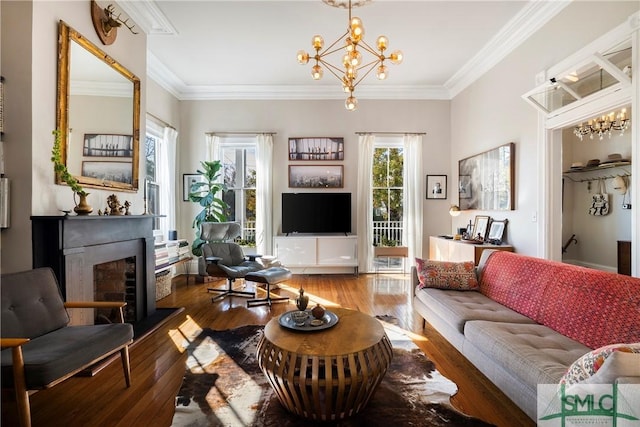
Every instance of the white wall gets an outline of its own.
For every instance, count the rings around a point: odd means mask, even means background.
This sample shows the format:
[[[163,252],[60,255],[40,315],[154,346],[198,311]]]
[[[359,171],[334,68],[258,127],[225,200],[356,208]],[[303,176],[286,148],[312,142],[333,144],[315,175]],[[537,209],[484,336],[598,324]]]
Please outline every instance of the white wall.
[[[345,161],[331,164],[344,164],[344,190],[353,193],[352,228],[355,234],[357,224],[355,213],[357,175],[358,137],[354,132],[427,132],[423,139],[423,172],[418,178],[423,186],[427,174],[446,174],[451,179],[449,150],[449,101],[391,101],[361,100],[357,112],[347,112],[340,100],[320,101],[182,101],[180,126],[183,131],[180,137],[181,150],[180,173],[193,173],[205,157],[205,132],[222,131],[278,132],[274,137],[274,160],[273,231],[276,236],[280,230],[281,207],[281,193],[291,191],[288,186],[288,158],[287,149],[289,137],[316,136],[345,137]],[[424,236],[452,232],[450,218],[448,214],[449,200],[425,200]],[[185,238],[193,238],[191,223],[197,211],[194,204],[182,201],[181,191],[176,198],[179,202],[179,235]],[[428,239],[425,239],[423,253],[428,254]]]
[[[53,137],[51,133],[56,128],[56,105],[58,30],[58,21],[63,20],[140,78],[141,82],[141,129],[145,128],[146,60],[146,35],[141,31],[135,36],[125,29],[118,30],[118,37],[114,44],[105,46],[100,42],[91,22],[89,2],[67,1],[6,1],[2,0],[2,73],[5,78],[6,131],[5,138],[5,153],[6,175],[11,181],[12,190],[11,205],[11,227],[1,232],[3,246],[12,250],[2,252],[2,272],[9,272],[31,268],[32,263],[30,215],[60,215],[62,209],[70,209],[74,206],[73,194],[67,185],[55,185],[53,167],[50,160]],[[95,209],[106,206],[106,199],[113,191],[90,189],[89,202]],[[133,203],[133,213],[142,213],[142,192],[134,193],[117,193],[121,201],[128,200]]]
[[[621,23],[640,7],[637,2],[606,2],[606,14],[596,12],[605,2],[573,2],[500,63],[452,100],[451,121],[452,146],[451,169],[455,170],[460,159],[512,141],[516,143],[516,169],[515,192],[516,207],[514,211],[489,212],[469,211],[465,212],[454,220],[454,227],[463,226],[477,214],[486,214],[498,219],[509,218],[506,240],[515,246],[517,252],[535,256],[538,252],[537,232],[538,220],[539,177],[538,116],[536,111],[521,99],[521,95],[535,87],[535,75],[558,62]]]

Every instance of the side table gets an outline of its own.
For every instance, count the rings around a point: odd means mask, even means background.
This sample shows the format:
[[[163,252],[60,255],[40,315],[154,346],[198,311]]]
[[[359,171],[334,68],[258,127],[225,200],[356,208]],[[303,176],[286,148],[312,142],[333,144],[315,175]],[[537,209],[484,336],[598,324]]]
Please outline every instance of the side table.
[[[340,308],[330,308],[340,319],[332,328],[310,332],[299,332],[282,327],[275,317],[266,326],[257,348],[258,364],[267,377],[281,404],[290,412],[310,419],[327,421],[342,419],[356,414],[365,407],[388,369],[392,358],[392,347],[381,323],[372,317],[357,311]]]

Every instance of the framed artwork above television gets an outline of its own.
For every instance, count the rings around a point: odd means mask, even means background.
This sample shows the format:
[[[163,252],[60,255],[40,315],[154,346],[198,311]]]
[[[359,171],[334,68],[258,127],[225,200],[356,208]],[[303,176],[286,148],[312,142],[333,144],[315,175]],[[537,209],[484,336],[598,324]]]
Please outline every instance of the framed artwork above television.
[[[344,138],[340,137],[297,137],[295,138],[289,138],[289,160],[304,160],[321,161],[326,160],[331,161],[340,160],[344,160]]]

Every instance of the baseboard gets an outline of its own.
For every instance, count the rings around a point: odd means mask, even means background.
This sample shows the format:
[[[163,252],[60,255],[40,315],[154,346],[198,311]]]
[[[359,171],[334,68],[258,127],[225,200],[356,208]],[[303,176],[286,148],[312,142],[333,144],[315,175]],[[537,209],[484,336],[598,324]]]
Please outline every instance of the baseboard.
[[[562,262],[565,263],[589,268],[598,270],[610,272],[617,273],[617,267],[613,267],[609,266],[586,262],[584,261],[572,259],[563,259]]]

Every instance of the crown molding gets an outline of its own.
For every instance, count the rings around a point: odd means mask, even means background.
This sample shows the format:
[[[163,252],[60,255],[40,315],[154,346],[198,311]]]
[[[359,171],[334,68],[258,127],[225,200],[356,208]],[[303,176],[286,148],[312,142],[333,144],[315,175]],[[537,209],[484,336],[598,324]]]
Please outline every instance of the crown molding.
[[[154,0],[138,0],[136,1],[122,1],[118,2],[118,6],[148,35],[177,35],[178,31],[171,23],[166,16],[158,7]]]
[[[484,47],[441,86],[375,86],[359,85],[357,91],[359,99],[401,99],[450,100],[482,76],[562,10],[570,4],[571,0],[552,1],[532,0],[497,33]],[[268,86],[246,85],[212,85],[188,86],[150,52],[147,52],[147,75],[179,100],[282,99],[342,99],[345,95],[333,87],[317,85],[290,86],[278,85]],[[134,2],[122,2],[124,11],[148,34],[177,34],[176,30],[158,8],[153,0],[142,0]]]
[[[498,32],[487,44],[443,85],[450,91],[451,99],[482,76],[548,22],[562,10],[569,5],[571,1],[544,1],[532,0]]]

